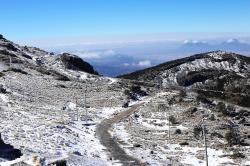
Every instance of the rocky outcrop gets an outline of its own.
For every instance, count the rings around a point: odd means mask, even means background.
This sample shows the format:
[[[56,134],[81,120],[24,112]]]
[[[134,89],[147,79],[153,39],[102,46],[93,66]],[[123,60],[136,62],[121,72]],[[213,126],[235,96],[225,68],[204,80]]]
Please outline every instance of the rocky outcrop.
[[[88,63],[84,61],[79,57],[78,56],[66,53],[65,53],[58,55],[58,60],[60,60],[67,69],[82,71],[92,74],[94,74],[98,75],[98,72],[95,71],[93,67],[94,66],[92,66]]]
[[[1,137],[1,132],[0,134],[0,158],[3,158],[9,160],[13,160],[20,157],[22,154],[20,150],[16,149],[12,146],[8,144],[5,144]]]

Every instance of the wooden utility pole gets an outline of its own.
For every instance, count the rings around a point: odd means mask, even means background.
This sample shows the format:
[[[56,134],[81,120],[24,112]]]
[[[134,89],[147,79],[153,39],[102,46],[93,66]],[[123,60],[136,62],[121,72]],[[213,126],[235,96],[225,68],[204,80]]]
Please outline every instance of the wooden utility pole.
[[[79,111],[77,105],[77,97],[75,96],[76,109],[77,117],[77,121],[79,121]]]
[[[99,78],[97,78],[96,81],[96,88],[98,92],[99,90]]]
[[[114,99],[112,95],[110,98],[110,107],[113,107],[113,99]]]
[[[85,116],[85,119],[87,125],[87,115],[88,115],[86,103],[86,98],[87,88],[87,84],[85,87],[84,100]]]
[[[208,160],[207,147],[206,133],[206,130],[205,119],[202,119],[203,127],[203,134],[204,142],[205,152],[206,166],[208,166]]]
[[[9,69],[13,68],[12,67],[12,57],[10,55],[9,60]],[[11,86],[11,79],[8,79],[8,85],[10,89]]]
[[[9,60],[9,68],[13,67],[12,66],[12,57],[10,55]]]
[[[170,108],[168,112],[169,113],[168,116],[168,134],[169,146],[170,144]]]
[[[163,102],[159,102],[158,105],[158,111],[162,111],[162,114],[163,112],[166,119],[168,118],[168,142],[170,146],[170,140],[171,138],[170,133],[171,135],[170,130],[171,129],[170,122],[170,118],[171,114],[170,116],[170,110],[168,106],[165,105],[167,104]]]

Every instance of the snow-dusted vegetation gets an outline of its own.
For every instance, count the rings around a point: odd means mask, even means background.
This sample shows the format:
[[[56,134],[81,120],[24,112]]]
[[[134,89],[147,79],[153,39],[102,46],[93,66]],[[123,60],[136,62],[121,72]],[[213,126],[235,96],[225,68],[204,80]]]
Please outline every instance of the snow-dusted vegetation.
[[[246,165],[250,159],[250,149],[249,144],[239,144],[232,146],[228,144],[227,134],[230,129],[230,126],[232,122],[230,117],[222,117],[219,112],[208,106],[203,103],[196,103],[196,97],[191,101],[186,102],[185,100],[189,96],[185,96],[181,101],[178,91],[169,91],[171,92],[163,93],[157,97],[152,98],[147,104],[139,109],[140,110],[128,118],[114,125],[114,128],[111,132],[128,154],[140,159],[144,163],[150,165],[165,165],[169,164],[178,165],[205,165],[205,148],[203,136],[200,132],[197,137],[195,130],[196,126],[205,124],[207,132],[206,133],[208,160],[209,165]],[[242,139],[246,133],[250,132],[248,126],[238,126],[238,133]],[[201,123],[201,119],[206,119],[205,123]],[[189,94],[193,96],[195,94]]]
[[[249,58],[235,54],[219,51],[202,54],[166,63],[159,66],[116,78],[105,77],[98,74],[91,65],[74,55],[64,53],[56,55],[33,47],[22,47],[1,37],[0,42],[0,132],[0,165],[5,166],[14,164],[39,165],[59,164],[72,166],[89,165],[194,165],[204,165],[206,160],[204,140],[206,140],[208,159],[209,165],[249,165],[250,156],[249,103]],[[127,80],[122,78],[129,78],[135,80]]]

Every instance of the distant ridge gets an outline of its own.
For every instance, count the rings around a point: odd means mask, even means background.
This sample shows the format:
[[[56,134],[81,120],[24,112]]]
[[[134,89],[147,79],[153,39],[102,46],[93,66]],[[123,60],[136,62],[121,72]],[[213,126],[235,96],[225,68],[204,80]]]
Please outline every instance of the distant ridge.
[[[227,99],[240,105],[250,107],[250,57],[248,57],[230,52],[221,51],[216,51],[198,54],[188,57],[167,62],[153,67],[123,75],[119,76],[118,78],[128,79],[156,84],[160,83],[162,87],[169,87],[178,86],[183,87],[210,91],[212,97],[219,97],[225,99]],[[206,95],[210,95],[207,92]]]

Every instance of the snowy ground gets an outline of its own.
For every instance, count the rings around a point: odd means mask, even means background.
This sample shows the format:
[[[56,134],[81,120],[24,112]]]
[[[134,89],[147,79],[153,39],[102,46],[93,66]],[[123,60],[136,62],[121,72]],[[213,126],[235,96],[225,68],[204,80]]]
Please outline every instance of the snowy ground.
[[[192,133],[193,126],[197,123],[194,119],[191,120],[186,117],[182,117],[182,112],[192,105],[174,105],[166,109],[171,112],[171,114],[176,116],[177,120],[181,120],[183,122],[176,125],[170,124],[170,143],[168,137],[169,126],[168,125],[168,112],[159,110],[157,106],[161,103],[163,98],[167,101],[172,97],[177,95],[178,93],[173,91],[172,93],[167,93],[159,95],[151,100],[145,107],[141,108],[139,112],[127,119],[115,125],[113,131],[111,131],[112,135],[118,139],[121,146],[125,149],[127,153],[139,159],[148,164],[157,166],[170,164],[177,165],[195,165],[193,166],[205,165],[205,153],[202,139],[198,140],[194,139]],[[250,158],[249,159],[250,149],[249,147],[242,147],[222,148],[226,147],[224,139],[216,139],[209,136],[208,139],[208,159],[209,165],[217,166],[224,165],[248,165]],[[235,149],[237,149],[245,154],[245,159],[234,159],[230,157]],[[176,129],[181,129],[181,134],[175,134]],[[189,145],[179,145],[183,142],[187,142]],[[207,125],[211,125],[209,121]],[[225,144],[222,147],[221,144]]]
[[[127,100],[124,91],[129,83],[123,80],[93,75],[83,72],[66,69],[61,61],[56,60],[56,56],[36,48],[25,48],[1,38],[0,43],[1,56],[4,63],[0,62],[0,85],[1,89],[0,98],[0,132],[5,143],[10,144],[21,150],[24,155],[15,161],[6,161],[0,158],[0,166],[8,166],[16,162],[24,161],[31,165],[34,155],[44,159],[47,164],[56,160],[66,159],[69,166],[118,165],[118,161],[112,161],[110,155],[100,143],[96,135],[96,126],[103,120],[125,110],[121,107]],[[205,165],[203,139],[193,137],[193,129],[195,125],[199,124],[204,117],[209,118],[206,120],[208,131],[208,157],[209,165],[250,165],[250,146],[227,146],[225,138],[226,127],[232,120],[239,124],[239,132],[244,138],[246,145],[250,138],[249,117],[245,116],[236,118],[223,116],[206,105],[199,103],[193,94],[180,99],[179,91],[169,91],[164,93],[158,93],[155,97],[142,99],[146,104],[137,112],[113,126],[113,130],[110,131],[114,137],[125,150],[130,155],[149,165],[157,166],[170,164],[175,165]],[[250,66],[236,57],[234,64],[226,61],[217,62],[225,52],[216,52],[207,55],[213,58],[205,58],[182,64],[165,72],[161,73],[163,77],[163,85],[177,84],[177,75],[184,76],[187,71],[199,71],[203,69],[215,69],[219,71],[224,70],[235,72],[240,76],[247,76]],[[175,117],[178,123],[169,122],[168,118],[170,114]],[[13,57],[13,64],[9,63],[9,56]],[[239,110],[250,111],[248,108],[236,108]],[[189,114],[192,107],[198,108],[193,112]],[[232,156],[239,153],[245,157]],[[215,115],[214,120],[210,120],[213,113]],[[37,62],[39,58],[43,66]],[[67,82],[65,77],[71,78]],[[136,101],[129,104],[136,104]],[[167,105],[163,103],[172,103]]]
[[[78,165],[81,161],[81,165],[85,162],[93,161],[101,163],[104,165],[108,165],[108,157],[105,152],[105,148],[100,144],[98,140],[95,136],[95,130],[96,126],[101,120],[110,116],[117,111],[117,112],[122,109],[118,107],[116,108],[92,109],[88,112],[89,116],[93,116],[96,118],[91,118],[91,120],[85,121],[86,120],[73,121],[67,118],[65,114],[64,117],[53,117],[53,120],[51,117],[44,115],[40,116],[37,114],[28,113],[24,111],[19,111],[9,110],[7,107],[1,116],[6,119],[4,122],[1,122],[2,133],[4,141],[13,145],[17,148],[23,149],[24,153],[29,156],[36,155],[44,157],[53,156],[68,156],[73,155],[74,157],[69,159],[69,165]],[[77,158],[78,158],[78,163],[72,159]],[[13,121],[17,123],[17,125],[13,125]],[[98,116],[95,115],[97,112]],[[7,118],[9,117],[11,113],[11,117]]]
[[[41,157],[45,157],[48,161],[53,158],[66,157],[69,165],[108,165],[112,164],[107,153],[95,135],[95,129],[97,124],[104,119],[109,117],[118,112],[123,110],[121,106],[125,100],[122,88],[116,88],[116,79],[104,78],[106,82],[100,79],[99,82],[95,80],[85,83],[70,81],[61,81],[53,79],[51,76],[45,76],[40,74],[35,71],[29,70],[29,75],[11,72],[7,75],[1,78],[1,84],[7,89],[8,93],[4,94],[0,93],[0,104],[1,110],[0,118],[5,120],[0,121],[0,130],[4,141],[21,150],[24,155],[22,159],[28,161],[32,156],[36,155]],[[86,100],[87,108],[84,107],[84,98],[86,92]],[[78,111],[79,118],[77,121],[77,115],[76,106]],[[0,165],[7,165],[11,163],[0,163]]]
[[[82,76],[82,82],[55,80],[52,76],[46,75],[30,70],[26,70],[29,74],[26,75],[10,71],[6,76],[0,77],[1,83],[7,90],[7,93],[0,93],[1,112],[0,118],[5,119],[0,122],[0,130],[4,141],[21,150],[25,154],[20,160],[24,160],[29,163],[32,156],[36,155],[41,157],[45,157],[47,162],[60,158],[66,158],[69,165],[75,166],[84,165],[118,165],[116,161],[110,160],[110,157],[95,135],[96,125],[106,118],[108,118],[124,110],[121,106],[127,100],[123,93],[124,89],[119,83],[118,79],[107,78],[97,79],[96,77]],[[145,106],[141,107],[139,111],[115,125],[113,130],[110,131],[127,153],[137,158],[150,165],[166,165],[166,163],[173,163],[173,165],[202,165],[205,163],[203,141],[194,139],[192,132],[193,128],[207,113],[211,114],[211,110],[193,100],[193,94],[183,100],[183,102],[176,102],[172,105],[167,105],[164,112],[159,106],[169,101],[179,95],[179,91],[168,91],[170,92],[159,93],[153,98],[144,98]],[[209,136],[208,146],[209,162],[213,165],[228,165],[232,164],[241,165],[249,165],[250,147],[225,147],[225,139],[220,139]],[[216,121],[207,121],[210,131],[213,131],[215,127],[227,121],[227,119],[220,119],[217,117]],[[179,123],[170,125],[171,137],[170,144],[168,139],[169,123],[168,118],[169,112],[174,115]],[[247,156],[243,159],[234,159],[230,157],[236,148]],[[188,117],[186,111],[193,106],[198,108],[198,113],[191,117]],[[66,75],[76,76],[75,71],[67,71]],[[181,134],[175,134],[177,129],[181,130]],[[0,165],[7,165],[11,163],[5,163],[0,161]],[[86,93],[86,110],[84,99]],[[179,143],[189,143],[184,146]],[[133,101],[130,105],[138,103]],[[79,117],[77,121],[77,119],[77,108]],[[244,129],[246,133],[250,130]]]

